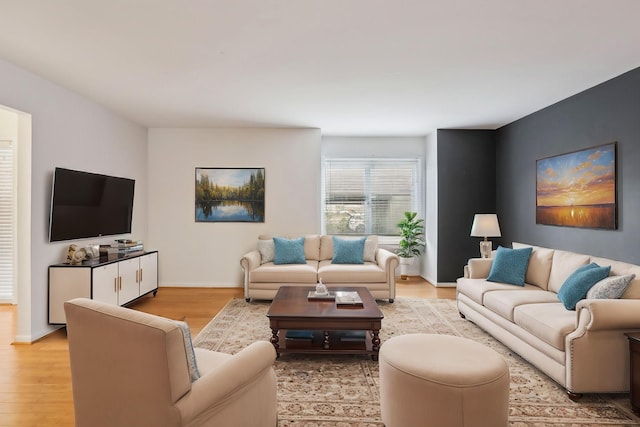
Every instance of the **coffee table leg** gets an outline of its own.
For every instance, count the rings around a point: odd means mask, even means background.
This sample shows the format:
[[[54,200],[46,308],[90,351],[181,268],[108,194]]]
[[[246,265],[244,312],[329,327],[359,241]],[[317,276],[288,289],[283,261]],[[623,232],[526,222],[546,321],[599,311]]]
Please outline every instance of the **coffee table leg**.
[[[329,331],[324,331],[323,346],[324,349],[327,350],[329,349]]]
[[[378,354],[380,346],[381,341],[379,337],[379,330],[373,330],[372,337],[372,350],[375,354],[372,354],[372,360],[377,361],[378,359]]]
[[[274,328],[272,328],[272,336],[270,340],[270,341],[274,347],[277,357],[281,356],[280,355],[279,351],[279,342],[278,329]]]

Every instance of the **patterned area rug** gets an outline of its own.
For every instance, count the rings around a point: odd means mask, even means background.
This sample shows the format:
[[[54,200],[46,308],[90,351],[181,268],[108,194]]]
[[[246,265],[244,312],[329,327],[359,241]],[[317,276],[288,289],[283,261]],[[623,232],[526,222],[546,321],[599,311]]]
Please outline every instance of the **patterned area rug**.
[[[428,333],[447,334],[471,338],[492,348],[504,357],[510,368],[511,379],[510,400],[510,426],[619,426],[640,425],[640,420],[631,410],[628,394],[612,394],[586,395],[577,403],[568,399],[564,390],[542,373],[469,321],[460,318],[454,301],[398,298],[393,304],[378,302],[385,317],[380,335],[383,342],[393,336],[411,333]],[[278,383],[279,427],[383,427],[380,416],[378,381],[378,363],[365,356],[293,355],[282,355],[275,364]],[[246,303],[243,299],[234,299],[194,338],[195,346],[234,354],[255,340],[269,341],[271,335],[266,316],[269,306],[267,302]]]

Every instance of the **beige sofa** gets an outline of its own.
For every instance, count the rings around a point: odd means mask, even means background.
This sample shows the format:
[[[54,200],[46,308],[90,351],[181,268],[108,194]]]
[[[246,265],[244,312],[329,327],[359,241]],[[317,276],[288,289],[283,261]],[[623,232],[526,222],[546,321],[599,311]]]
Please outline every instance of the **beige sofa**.
[[[258,249],[245,254],[240,261],[244,274],[244,291],[246,300],[257,299],[273,299],[280,286],[315,286],[320,279],[329,289],[342,286],[366,286],[375,299],[387,299],[392,303],[395,297],[395,271],[399,263],[398,256],[388,250],[378,247],[378,236],[368,236],[365,243],[363,264],[332,264],[333,252],[333,236],[325,235],[304,235],[304,254],[307,264],[274,264],[268,254],[271,236],[259,236]]]
[[[276,355],[273,346],[267,342],[255,342],[233,355],[197,348],[192,350],[186,325],[153,315],[88,299],[79,298],[64,302],[66,316],[76,427],[110,427],[121,426],[154,427],[244,426],[251,427],[275,427],[277,423],[276,378],[273,366]]]
[[[640,330],[640,266],[582,254],[533,246],[523,287],[487,281],[493,259],[471,259],[465,269],[465,277],[457,279],[457,303],[461,315],[484,329],[542,371],[566,389],[571,398],[578,398],[583,393],[608,392],[628,392],[630,388],[628,341],[624,333]],[[556,295],[566,279],[578,268],[593,262],[601,266],[611,266],[610,276],[636,275],[620,299],[583,299],[578,302],[575,311],[566,309]],[[514,249],[527,247],[531,245],[513,243]]]

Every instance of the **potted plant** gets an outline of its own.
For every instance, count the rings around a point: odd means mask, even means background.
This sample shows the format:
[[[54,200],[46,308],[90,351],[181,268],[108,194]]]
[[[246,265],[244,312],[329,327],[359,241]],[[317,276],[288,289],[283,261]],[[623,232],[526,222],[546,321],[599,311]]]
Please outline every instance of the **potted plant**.
[[[417,212],[408,212],[404,212],[404,217],[397,225],[400,230],[400,238],[399,247],[396,253],[399,256],[400,264],[401,279],[405,281],[408,277],[407,271],[410,265],[413,263],[414,257],[421,255],[425,248],[423,219],[417,218]]]

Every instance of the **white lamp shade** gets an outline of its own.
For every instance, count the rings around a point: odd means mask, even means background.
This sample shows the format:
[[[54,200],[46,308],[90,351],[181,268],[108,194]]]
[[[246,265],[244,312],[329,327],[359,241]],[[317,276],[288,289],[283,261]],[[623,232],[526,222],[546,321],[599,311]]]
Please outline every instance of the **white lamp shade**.
[[[497,214],[475,214],[470,236],[475,237],[501,237],[501,233],[497,217]]]

